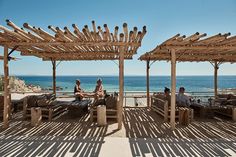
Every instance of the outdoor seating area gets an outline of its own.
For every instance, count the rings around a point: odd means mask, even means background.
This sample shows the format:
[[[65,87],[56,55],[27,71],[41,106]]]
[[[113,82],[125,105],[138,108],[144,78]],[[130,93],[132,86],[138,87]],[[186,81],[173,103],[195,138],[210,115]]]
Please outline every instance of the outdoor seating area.
[[[0,157],[11,156],[63,156],[108,157],[193,156],[236,156],[236,76],[235,72],[236,54],[236,4],[235,0],[225,1],[214,1],[210,0],[198,1],[147,1],[143,2],[129,1],[75,1],[71,2],[63,0],[59,2],[48,1],[26,2],[1,0],[0,5],[0,131]]]
[[[171,116],[171,112],[168,100],[166,100],[165,96],[163,94],[159,93],[157,94],[153,94],[155,95],[151,96],[151,109],[160,115],[164,117],[164,122],[169,122]],[[193,121],[194,117],[194,110],[192,108],[182,107],[177,107],[176,105],[175,116],[176,120],[180,122],[182,124],[183,121],[185,121],[187,125],[191,122]]]
[[[41,108],[42,113],[42,117],[45,118],[46,118],[50,121],[51,121],[53,117],[57,116],[59,114],[63,113],[65,110],[66,109],[59,105],[60,102],[57,102],[54,94],[46,94],[42,95],[38,95],[36,96],[34,95],[25,97],[24,99],[23,110],[23,115],[24,119],[31,117],[31,108],[35,108],[37,107]]]

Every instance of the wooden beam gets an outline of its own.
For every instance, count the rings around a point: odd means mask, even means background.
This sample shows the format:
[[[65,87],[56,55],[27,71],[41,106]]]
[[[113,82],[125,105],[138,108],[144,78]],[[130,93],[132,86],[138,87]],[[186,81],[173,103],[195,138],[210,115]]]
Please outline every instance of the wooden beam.
[[[175,115],[176,99],[176,59],[175,50],[173,49],[171,49],[171,114],[170,121],[171,129],[174,130],[175,128]]]
[[[150,107],[151,107],[150,104],[150,93],[149,86],[150,88],[149,80],[150,80],[149,76],[150,64],[150,60],[147,60],[146,71],[146,77],[147,75],[146,79],[147,93],[147,106]]]
[[[217,93],[218,86],[218,71],[219,67],[217,61],[215,61],[214,64],[214,93],[215,99],[217,96],[218,91]]]
[[[4,49],[4,105],[3,122],[3,128],[8,128],[9,126],[9,112],[10,98],[10,94],[9,77],[9,72],[8,55],[8,47],[5,46]]]
[[[215,45],[209,46],[208,44],[204,45],[196,45],[192,44],[194,45],[161,45],[159,46],[163,49],[169,49],[184,50],[188,49],[195,50],[217,50],[215,51],[220,50],[232,50],[232,51],[236,50],[236,45],[224,45],[226,44],[222,45]]]
[[[14,46],[14,45],[21,46],[41,46],[56,45],[73,46],[134,46],[138,47],[141,46],[141,43],[129,42],[112,42],[102,41],[98,42],[90,41],[84,41],[66,42],[62,42],[57,41],[49,42],[9,42],[5,41],[0,43],[3,45]]]
[[[120,48],[119,64],[119,105],[117,111],[118,109],[118,129],[121,129],[122,127],[122,120],[123,104],[123,100],[124,84],[124,47]]]
[[[119,56],[113,56],[113,57],[111,56],[107,57],[109,56],[101,57],[97,56],[93,57],[91,56],[87,56],[89,57],[68,57],[62,58],[64,57],[59,57],[53,58],[54,60],[61,61],[74,61],[78,60],[85,61],[96,60],[94,61],[98,60],[96,61],[103,60],[119,60]],[[44,61],[50,61],[51,59],[52,58],[44,57],[41,59]],[[129,60],[133,59],[132,58],[132,56],[125,56],[124,59]],[[37,57],[36,54],[35,56]],[[41,58],[40,55],[39,57]]]
[[[53,94],[57,95],[56,94],[56,61],[54,60],[52,60],[52,65],[53,69],[52,67],[53,73]]]
[[[119,52],[111,51],[109,52],[108,50],[107,52],[103,51],[104,52],[94,51],[94,52],[92,51],[88,52],[90,51],[86,52],[77,51],[71,52],[50,52],[48,51],[44,52],[35,51],[31,52],[21,52],[21,55],[27,55],[25,56],[35,54],[41,55],[47,57],[61,57],[70,56],[70,57],[74,55],[77,56],[82,56],[97,55],[119,55]]]

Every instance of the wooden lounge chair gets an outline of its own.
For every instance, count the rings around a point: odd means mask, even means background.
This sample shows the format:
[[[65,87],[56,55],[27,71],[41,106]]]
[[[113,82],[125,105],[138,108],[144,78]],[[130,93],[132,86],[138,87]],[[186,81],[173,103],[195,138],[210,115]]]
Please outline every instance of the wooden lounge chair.
[[[98,100],[101,102],[103,102],[103,104],[98,104],[95,102],[91,104],[90,109],[90,119],[92,123],[94,119],[97,118],[97,105],[106,105],[106,117],[109,119],[114,119],[118,120],[117,109],[119,104],[118,103],[118,96],[117,94],[113,94],[108,97],[102,100]]]
[[[59,102],[56,101],[56,99],[55,95],[51,94],[44,94],[42,95],[37,96],[33,95],[34,96],[28,96],[24,98],[23,109],[23,117],[26,118],[31,116],[31,107],[40,107],[42,112],[42,116],[43,118],[47,118],[50,122],[52,119],[52,118],[66,111],[66,108],[58,104]]]

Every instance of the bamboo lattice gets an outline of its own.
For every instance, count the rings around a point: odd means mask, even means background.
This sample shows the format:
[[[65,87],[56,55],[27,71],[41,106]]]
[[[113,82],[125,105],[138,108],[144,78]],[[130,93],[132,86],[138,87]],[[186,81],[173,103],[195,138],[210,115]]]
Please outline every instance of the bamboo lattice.
[[[9,20],[6,20],[7,24],[11,29],[0,25],[0,46],[6,46],[11,49],[16,48],[16,50],[21,52],[21,55],[31,56],[35,56],[43,59],[44,60],[112,60],[119,59],[119,55],[121,51],[124,51],[124,55],[125,59],[132,59],[132,56],[137,53],[138,48],[141,46],[142,39],[146,33],[146,26],[143,27],[142,31],[138,31],[137,27],[135,27],[128,33],[128,27],[126,23],[123,24],[123,32],[121,33],[118,32],[119,28],[118,26],[115,27],[114,32],[111,32],[106,23],[103,28],[100,26],[96,27],[95,21],[92,21],[92,30],[86,25],[80,30],[76,24],[72,24],[73,31],[66,27],[62,28],[56,27],[49,25],[48,28],[53,34],[46,31],[39,27],[32,26],[27,23],[23,23],[23,28],[21,28]]]
[[[138,59],[143,60],[163,60],[170,61],[171,59],[171,55],[170,51],[175,49],[176,57],[176,61],[188,61],[192,62],[195,61],[199,62],[203,61],[207,61],[230,62],[236,62],[236,36],[229,36],[232,34],[228,33],[222,34],[220,33],[216,35],[210,37],[206,37],[206,33],[202,34],[198,33],[196,33],[187,37],[185,35],[181,36],[182,35],[178,34],[167,40],[161,44],[151,51],[144,54]]]

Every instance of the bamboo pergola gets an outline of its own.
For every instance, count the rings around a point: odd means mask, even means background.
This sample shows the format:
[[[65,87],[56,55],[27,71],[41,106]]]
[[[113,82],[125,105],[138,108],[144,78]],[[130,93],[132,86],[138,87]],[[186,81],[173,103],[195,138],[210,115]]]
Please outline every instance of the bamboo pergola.
[[[149,77],[150,61],[160,61],[162,60],[167,61],[171,61],[171,121],[170,121],[172,129],[176,128],[175,127],[175,105],[176,97],[175,99],[176,87],[176,61],[183,62],[210,62],[214,67],[214,92],[217,97],[217,76],[219,65],[225,62],[229,62],[232,63],[236,62],[236,36],[230,36],[230,33],[221,34],[221,33],[210,37],[206,37],[206,34],[201,34],[197,32],[194,34],[187,37],[184,35],[182,36],[178,34],[168,39],[151,51],[146,53],[142,55],[139,59],[147,62],[147,66],[146,70],[147,76],[147,103],[149,107],[150,105],[149,82]]]
[[[80,30],[76,24],[72,24],[73,31],[66,27],[63,29],[49,25],[48,28],[53,34],[46,31],[39,27],[32,26],[27,23],[23,23],[23,28],[21,28],[9,20],[6,20],[7,24],[11,29],[0,25],[0,45],[4,47],[4,83],[4,128],[8,128],[8,116],[9,96],[10,92],[9,85],[9,79],[8,64],[9,56],[8,49],[12,49],[10,53],[11,53],[15,50],[19,51],[21,55],[28,56],[35,56],[41,58],[45,61],[52,61],[53,71],[53,92],[56,93],[56,61],[86,60],[119,60],[119,104],[117,117],[119,130],[122,126],[123,91],[124,89],[124,59],[132,59],[132,56],[137,53],[138,48],[141,46],[142,39],[146,33],[146,26],[143,27],[142,31],[138,31],[138,27],[134,27],[131,31],[128,31],[128,27],[126,23],[123,24],[123,33],[118,32],[119,28],[117,25],[112,33],[106,24],[104,24],[103,28],[100,26],[96,27],[95,22],[92,20],[92,30],[89,29],[88,25],[86,25]]]

